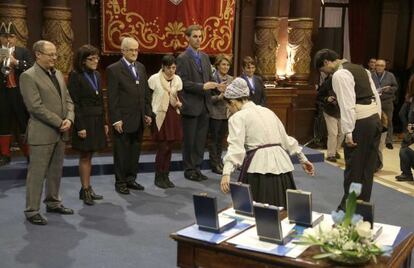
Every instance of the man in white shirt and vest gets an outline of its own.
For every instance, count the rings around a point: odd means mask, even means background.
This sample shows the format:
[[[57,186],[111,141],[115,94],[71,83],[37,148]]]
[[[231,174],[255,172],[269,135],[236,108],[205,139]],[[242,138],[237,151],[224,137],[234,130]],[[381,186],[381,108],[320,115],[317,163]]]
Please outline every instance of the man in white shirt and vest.
[[[362,184],[362,192],[359,198],[366,202],[370,201],[373,182],[373,176],[378,160],[377,152],[380,140],[382,126],[380,121],[381,111],[381,102],[375,86],[369,71],[359,65],[353,64],[344,59],[340,59],[338,54],[334,51],[327,49],[322,49],[316,53],[314,59],[315,67],[321,72],[328,74],[333,74],[332,81],[332,85],[337,98],[340,109],[341,119],[341,127],[342,131],[345,136],[345,143],[344,150],[346,167],[344,173],[344,195],[338,209],[345,210],[345,202],[347,198],[349,186],[353,182],[357,182]]]

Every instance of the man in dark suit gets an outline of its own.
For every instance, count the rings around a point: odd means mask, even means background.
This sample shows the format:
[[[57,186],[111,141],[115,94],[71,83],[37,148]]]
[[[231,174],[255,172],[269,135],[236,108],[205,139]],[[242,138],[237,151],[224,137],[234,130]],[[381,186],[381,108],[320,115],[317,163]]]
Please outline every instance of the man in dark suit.
[[[29,115],[23,102],[19,87],[19,75],[25,71],[33,65],[33,60],[30,51],[23,47],[16,46],[17,36],[16,38],[17,31],[13,22],[2,22],[0,25],[0,38],[1,46],[0,61],[1,65],[0,80],[0,166],[8,164],[11,156],[10,147],[12,139],[12,131],[13,121],[17,122],[21,134],[20,145],[24,155],[28,158],[28,148],[24,136],[26,129]]]
[[[183,89],[181,97],[183,105],[181,109],[183,129],[183,140],[182,149],[184,169],[184,175],[186,179],[197,181],[204,180],[208,178],[200,172],[200,167],[202,163],[209,125],[209,112],[211,109],[211,94],[210,90],[217,88],[223,92],[225,88],[225,83],[219,84],[215,82],[212,75],[211,64],[208,56],[199,50],[202,39],[202,28],[198,25],[190,25],[186,31],[186,35],[189,45],[187,49],[177,57],[177,73],[181,78],[183,82]]]
[[[51,213],[66,214],[73,214],[73,210],[63,206],[59,195],[60,181],[61,180],[65,146],[65,141],[68,140],[68,132],[74,120],[74,106],[66,87],[62,73],[54,68],[57,58],[57,54],[55,45],[49,41],[41,40],[36,42],[33,46],[36,58],[36,64],[20,75],[20,87],[24,102],[30,115],[28,124],[27,139],[30,146],[30,162],[27,175],[26,206],[25,214],[28,221],[33,224],[42,225],[47,224],[47,221],[39,212],[44,180],[46,179],[46,192],[44,201],[47,212]]]
[[[145,124],[150,125],[154,116],[152,112],[151,101],[151,91],[148,86],[146,70],[143,64],[137,61],[139,44],[135,39],[127,37],[122,40],[121,46],[121,50],[123,57],[117,62],[107,67],[109,115],[111,123],[113,127],[113,148],[115,181],[115,189],[118,193],[125,194],[130,194],[129,189],[140,190],[144,190],[144,187],[136,182],[140,149]]]

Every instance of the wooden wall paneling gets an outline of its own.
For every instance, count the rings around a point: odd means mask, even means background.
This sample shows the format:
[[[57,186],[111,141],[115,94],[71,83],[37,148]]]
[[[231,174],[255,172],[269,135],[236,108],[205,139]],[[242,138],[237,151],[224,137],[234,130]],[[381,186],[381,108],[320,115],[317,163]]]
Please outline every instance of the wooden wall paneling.
[[[378,57],[389,60],[392,63],[394,59],[395,43],[397,32],[398,21],[399,5],[397,1],[391,0],[384,0],[383,4],[382,17],[380,32],[379,48]]]
[[[411,13],[410,24],[410,28],[408,40],[408,51],[406,68],[414,68],[414,0],[411,0],[411,10],[410,15]]]
[[[311,89],[297,89],[297,96],[295,103],[294,110],[295,119],[294,117],[295,128],[295,132],[294,136],[299,142],[303,144],[312,139],[314,135],[313,131],[314,127],[314,120],[316,113],[316,96],[317,92],[315,88]]]

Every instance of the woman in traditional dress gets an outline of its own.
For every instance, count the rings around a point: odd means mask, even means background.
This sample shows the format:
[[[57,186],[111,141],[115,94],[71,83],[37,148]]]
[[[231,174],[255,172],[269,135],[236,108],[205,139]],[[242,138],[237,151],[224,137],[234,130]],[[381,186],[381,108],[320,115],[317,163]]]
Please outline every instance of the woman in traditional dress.
[[[249,88],[245,80],[237,77],[227,88],[224,94],[229,109],[232,114],[229,119],[228,149],[224,159],[224,163],[223,174],[221,182],[221,190],[225,193],[229,191],[230,176],[236,167],[242,166],[239,180],[250,185],[254,201],[273,205],[286,207],[286,189],[297,189],[292,174],[294,168],[289,155],[297,155],[298,158],[305,172],[310,175],[314,175],[314,165],[308,161],[297,141],[292,137],[288,136],[282,123],[276,115],[270,109],[257,105],[249,99]]]

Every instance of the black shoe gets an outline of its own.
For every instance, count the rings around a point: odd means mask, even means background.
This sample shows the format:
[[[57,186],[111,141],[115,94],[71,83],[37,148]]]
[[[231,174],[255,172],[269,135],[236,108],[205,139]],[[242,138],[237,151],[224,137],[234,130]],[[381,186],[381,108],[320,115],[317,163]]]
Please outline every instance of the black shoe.
[[[223,175],[222,174],[223,172],[222,167],[221,169],[219,165],[213,165],[211,169],[211,171],[217,174]]]
[[[127,188],[135,190],[143,190],[145,189],[144,186],[143,186],[138,183],[134,181],[132,182],[128,182],[127,184]]]
[[[335,154],[335,158],[337,159],[341,159],[341,157],[339,153],[337,151]]]
[[[390,149],[391,151],[393,148],[393,147],[392,143],[386,143],[386,148]]]
[[[74,214],[74,211],[72,209],[65,207],[62,205],[59,206],[55,208],[51,208],[47,206],[46,207],[46,211],[49,213],[55,213],[59,214],[68,215]]]
[[[197,170],[198,175],[201,179],[202,180],[208,180],[208,177],[203,174],[202,174],[200,170]]]
[[[175,184],[174,183],[170,181],[169,174],[169,172],[166,172],[162,175],[164,175],[165,182],[168,187],[170,188],[174,188],[175,186]]]
[[[337,160],[335,156],[329,156],[331,157],[327,157],[326,160],[332,162],[337,162]]]
[[[8,156],[1,155],[0,158],[0,166],[8,165],[11,161],[11,158]]]
[[[413,181],[413,177],[412,175],[408,175],[403,174],[399,175],[395,177],[397,181]]]
[[[120,193],[121,194],[127,195],[131,193],[130,192],[126,185],[121,185],[117,186],[116,184],[115,188],[116,192]]]
[[[93,189],[92,186],[89,186],[90,193],[93,200],[102,200],[103,198],[103,196],[101,195],[96,194]]]
[[[85,188],[82,187],[79,193],[79,197],[82,201],[83,199],[84,204],[89,205],[91,205],[90,206],[95,204],[93,199],[91,195],[91,189],[90,187],[85,189]]]
[[[166,189],[169,188],[169,187],[166,182],[164,176],[165,175],[161,172],[156,172],[155,175],[154,184],[158,187],[162,189]]]
[[[34,214],[36,215],[27,218],[27,219],[31,224],[38,225],[46,225],[48,223],[46,219],[47,218],[45,218],[40,214]]]
[[[198,173],[196,171],[192,170],[190,171],[185,171],[184,173],[184,177],[189,180],[194,181],[200,181],[202,180]]]

